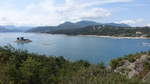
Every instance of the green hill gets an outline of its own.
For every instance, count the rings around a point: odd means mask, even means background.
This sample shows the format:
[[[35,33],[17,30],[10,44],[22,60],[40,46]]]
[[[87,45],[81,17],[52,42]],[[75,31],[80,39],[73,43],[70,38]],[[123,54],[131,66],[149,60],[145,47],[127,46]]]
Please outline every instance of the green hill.
[[[60,34],[75,35],[94,35],[105,36],[109,36],[124,37],[149,37],[150,35],[150,28],[148,27],[119,27],[107,25],[98,25],[96,26],[90,26],[82,28],[74,29],[56,30],[58,31],[47,32],[47,33],[56,34]]]

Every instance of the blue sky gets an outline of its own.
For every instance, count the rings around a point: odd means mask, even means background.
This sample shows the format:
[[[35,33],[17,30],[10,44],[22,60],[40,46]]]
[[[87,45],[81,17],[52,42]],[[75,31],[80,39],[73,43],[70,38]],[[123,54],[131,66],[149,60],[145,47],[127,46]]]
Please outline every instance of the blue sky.
[[[108,22],[122,23],[129,24],[133,26],[150,26],[150,10],[149,12],[150,6],[150,0],[0,0],[0,25],[16,25],[20,26],[25,25],[36,25],[34,26],[43,25],[57,25],[63,22],[67,21],[76,22],[82,20],[89,20],[96,21],[102,23],[110,23]]]

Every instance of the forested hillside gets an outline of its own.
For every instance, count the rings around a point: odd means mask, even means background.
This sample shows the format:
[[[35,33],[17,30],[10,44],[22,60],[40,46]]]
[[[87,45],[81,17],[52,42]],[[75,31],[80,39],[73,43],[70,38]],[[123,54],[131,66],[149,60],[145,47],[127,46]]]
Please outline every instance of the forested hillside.
[[[139,36],[144,37],[149,37],[150,35],[150,28],[148,27],[120,27],[105,25],[99,25],[95,26],[90,26],[82,28],[76,29],[70,29],[60,30],[49,32],[46,33],[56,34],[60,34],[75,35],[96,35],[111,36],[126,37],[141,37]]]
[[[71,22],[65,22],[56,26],[41,26],[35,27],[26,31],[27,32],[40,33],[55,32],[65,31],[68,32],[65,30],[77,30],[75,29],[79,30],[78,29],[80,30],[81,28],[85,28],[89,26],[104,25],[106,25],[114,27],[131,27],[129,25],[125,24],[110,23],[100,23],[92,21],[80,21],[75,23]]]

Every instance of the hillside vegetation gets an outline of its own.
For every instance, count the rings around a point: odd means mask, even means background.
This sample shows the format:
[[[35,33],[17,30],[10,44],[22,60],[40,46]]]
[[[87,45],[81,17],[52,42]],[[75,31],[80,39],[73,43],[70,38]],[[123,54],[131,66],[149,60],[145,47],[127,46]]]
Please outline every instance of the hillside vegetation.
[[[123,64],[119,61],[123,59],[122,57],[120,60],[112,60],[110,63],[112,69],[110,69],[106,68],[102,62],[96,65],[88,63],[88,62],[82,60],[74,62],[69,62],[71,61],[66,60],[62,57],[46,56],[28,53],[27,51],[17,50],[13,48],[10,46],[6,46],[4,47],[0,47],[0,84],[148,84],[146,83],[145,83],[141,80],[138,79],[141,77],[137,78],[133,77],[129,79],[126,75],[123,75],[119,73],[112,71]],[[133,62],[136,60],[136,56],[134,56],[130,58],[130,56],[129,56],[125,59],[129,59],[132,63]],[[149,65],[150,64],[146,64],[146,67],[148,67],[148,69],[146,68],[145,70],[149,70]]]
[[[99,23],[92,21],[80,21],[75,23],[69,22],[65,22],[56,26],[40,26],[27,30],[26,32],[42,33],[53,32],[64,30],[62,31],[71,30],[73,29],[74,30],[87,27],[89,26],[102,25],[107,25],[115,27],[131,27],[129,25],[125,24],[110,23]]]
[[[47,33],[56,34],[60,34],[75,35],[94,35],[105,36],[109,36],[124,37],[150,37],[150,28],[148,27],[119,27],[107,25],[99,25],[95,26],[90,26],[82,28],[74,29],[56,30],[58,31],[47,32]]]
[[[107,36],[124,37],[150,37],[150,27],[132,27],[126,24],[109,23],[103,23],[105,24],[89,21],[81,21],[79,22],[74,23],[68,22],[66,22],[61,24],[57,26],[46,26],[36,27],[29,30],[27,32],[37,33],[41,33],[58,34],[75,35],[90,35]]]

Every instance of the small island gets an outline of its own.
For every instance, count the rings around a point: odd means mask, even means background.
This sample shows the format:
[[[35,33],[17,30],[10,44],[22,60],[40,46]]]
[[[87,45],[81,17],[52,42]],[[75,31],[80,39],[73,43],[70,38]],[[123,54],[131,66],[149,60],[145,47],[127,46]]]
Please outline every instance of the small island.
[[[24,37],[17,37],[17,40],[14,42],[21,43],[28,43],[33,42],[29,39],[24,39]]]

